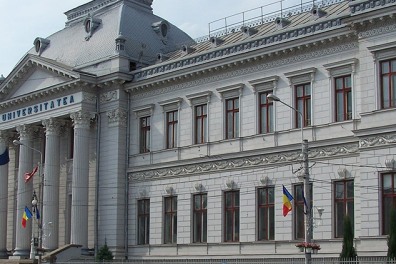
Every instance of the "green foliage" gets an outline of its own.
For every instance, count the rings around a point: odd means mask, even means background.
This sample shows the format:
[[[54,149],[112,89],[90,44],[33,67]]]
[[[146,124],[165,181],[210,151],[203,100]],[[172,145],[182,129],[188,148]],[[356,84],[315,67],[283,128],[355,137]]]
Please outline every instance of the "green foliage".
[[[353,245],[354,241],[354,232],[351,220],[349,216],[345,215],[343,223],[343,229],[344,233],[343,236],[343,244],[342,251],[340,255],[340,258],[344,260],[349,260],[357,258],[357,254]]]
[[[105,260],[112,260],[113,258],[112,252],[108,249],[106,238],[105,240],[105,244],[100,248],[98,253],[96,259],[100,261]]]
[[[391,207],[390,216],[390,228],[388,238],[388,251],[387,255],[388,259],[395,259],[396,257],[396,211],[394,207],[394,206]]]

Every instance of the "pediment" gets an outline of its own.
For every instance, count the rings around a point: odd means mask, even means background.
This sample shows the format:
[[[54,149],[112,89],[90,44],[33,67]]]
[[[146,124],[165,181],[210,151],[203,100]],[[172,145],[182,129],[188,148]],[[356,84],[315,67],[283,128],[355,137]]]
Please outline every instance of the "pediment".
[[[80,77],[79,73],[73,71],[70,67],[57,63],[57,62],[32,55],[27,55],[16,67],[0,86],[0,96],[1,100],[7,100],[38,92],[43,90],[68,84],[68,83],[78,81]]]

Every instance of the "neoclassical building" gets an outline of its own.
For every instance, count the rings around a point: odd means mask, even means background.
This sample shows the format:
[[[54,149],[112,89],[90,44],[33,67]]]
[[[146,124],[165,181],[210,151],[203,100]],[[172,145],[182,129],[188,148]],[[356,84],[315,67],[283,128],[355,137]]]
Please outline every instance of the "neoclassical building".
[[[81,255],[95,254],[105,241],[117,259],[228,259],[303,257],[295,245],[305,239],[305,220],[313,243],[320,245],[319,254],[311,257],[337,257],[341,253],[344,215],[350,215],[354,229],[355,247],[359,256],[386,256],[391,206],[396,200],[396,24],[395,20],[396,4],[394,0],[329,0],[311,1],[274,13],[212,31],[208,36],[195,40],[163,18],[154,15],[150,0],[94,0],[66,12],[67,20],[64,28],[50,36],[36,38],[33,46],[6,78],[0,80],[0,176],[3,180],[0,190],[0,257],[29,258],[32,237],[38,239],[37,244],[49,252],[68,244],[81,245]],[[301,144],[303,138],[308,140],[308,146],[311,217],[304,216],[303,183]],[[28,219],[25,228],[21,223],[26,207],[31,210],[34,193],[41,218]],[[283,185],[293,197],[291,213],[283,217]],[[38,171],[26,183],[24,175],[37,167]]]

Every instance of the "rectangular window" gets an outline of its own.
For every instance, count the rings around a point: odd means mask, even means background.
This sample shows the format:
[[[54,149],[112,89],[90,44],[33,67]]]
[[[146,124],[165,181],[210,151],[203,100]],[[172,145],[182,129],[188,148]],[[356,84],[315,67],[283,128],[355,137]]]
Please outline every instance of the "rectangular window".
[[[260,94],[260,104],[259,109],[260,107],[260,134],[273,132],[273,102],[270,102],[267,98],[267,96],[272,93],[270,92],[265,92]]]
[[[295,239],[300,240],[306,239],[305,238],[305,207],[303,197],[303,188],[304,190],[303,184],[299,184],[294,186],[294,207],[293,209],[294,213]],[[311,201],[310,202],[310,211],[312,214],[312,185],[310,184]],[[312,231],[311,233],[311,239],[312,237]],[[307,203],[309,203],[308,200]]]
[[[150,152],[150,136],[151,122],[151,118],[149,115],[148,117],[144,117],[140,118],[140,153],[143,153]]]
[[[196,243],[200,243],[207,242],[207,194],[197,194],[193,196],[193,242]]]
[[[335,78],[335,89],[336,97],[335,95],[336,107],[336,120],[337,122],[341,121],[350,120],[352,119],[352,101],[351,80],[351,75],[347,76],[339,77]]]
[[[390,60],[381,62],[380,66],[381,76],[381,109],[386,108],[395,107],[396,105],[396,59],[392,59],[394,60]]]
[[[200,105],[195,107],[195,143],[197,144],[207,142],[207,104],[203,105]]]
[[[176,110],[177,111],[172,111],[167,113],[167,148],[173,148],[177,147],[178,129],[178,111]]]
[[[258,240],[274,240],[275,230],[275,223],[274,200],[274,196],[275,196],[273,187],[266,188],[262,188],[258,189],[258,217],[257,221],[258,225]]]
[[[227,127],[226,134],[226,138],[228,139],[235,138],[239,137],[239,98],[233,98],[235,99],[230,99],[226,100],[226,129]]]
[[[176,195],[171,197],[166,197],[164,200],[165,207],[164,214],[165,212],[164,219],[165,217],[164,226],[164,243],[167,244],[176,243],[177,241],[177,199]]]
[[[239,191],[228,191],[230,192],[225,192],[225,205],[224,209],[225,209],[224,233],[225,242],[238,242],[239,240],[239,204]]]
[[[304,127],[312,125],[311,124],[311,85],[309,84],[305,84],[301,85],[296,85],[296,108],[303,116],[302,115],[303,121],[303,125]],[[296,126],[297,128],[301,128],[301,116],[300,114],[296,112]]]
[[[393,205],[395,208],[396,202],[396,172],[390,172],[392,173],[387,173],[382,175],[382,222],[383,220],[382,227],[382,234],[385,235],[389,235],[390,227],[390,212]]]
[[[354,180],[347,180],[345,181],[338,181],[334,183],[335,196],[334,200],[335,208],[335,237],[339,238],[343,236],[343,223],[344,217],[347,213],[351,220],[353,227],[354,225]]]
[[[138,200],[138,245],[142,245],[149,244],[149,238],[150,218],[150,200],[148,199],[144,199],[142,200]]]

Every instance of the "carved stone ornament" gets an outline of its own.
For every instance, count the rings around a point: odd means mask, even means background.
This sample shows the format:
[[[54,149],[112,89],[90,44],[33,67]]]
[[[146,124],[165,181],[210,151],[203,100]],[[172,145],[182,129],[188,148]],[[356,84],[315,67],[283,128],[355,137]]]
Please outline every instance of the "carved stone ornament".
[[[83,92],[83,97],[82,101],[85,102],[92,103],[96,103],[97,96],[96,95],[91,93]]]
[[[390,135],[378,136],[366,138],[360,140],[359,145],[361,147],[367,147],[378,146],[383,145],[392,144],[396,143],[396,134],[388,134]]]
[[[129,180],[141,180],[154,179],[168,177],[180,176],[205,172],[213,172],[238,168],[244,168],[267,165],[278,163],[291,162],[302,162],[301,151],[295,151],[291,152],[280,154],[265,155],[226,160],[215,161],[206,163],[200,163],[191,165],[172,168],[137,172],[129,174]],[[325,157],[331,157],[356,153],[359,149],[357,144],[348,144],[350,145],[337,146],[325,148],[313,149],[309,149],[309,159]]]
[[[57,135],[61,135],[62,132],[66,123],[64,120],[60,120],[55,118],[50,118],[46,120],[44,120],[42,121],[42,125],[43,125],[45,129],[45,133],[48,135],[50,134]]]
[[[392,157],[392,159],[386,159],[385,161],[385,165],[388,170],[393,170],[394,168],[395,161]]]
[[[344,179],[346,178],[347,173],[347,169],[345,168],[339,168],[337,172],[339,176],[339,178]]]
[[[36,135],[36,133],[39,129],[40,128],[36,126],[26,125],[20,125],[16,127],[16,129],[19,134],[20,141],[21,140],[33,140],[33,139]]]
[[[126,127],[127,123],[127,112],[126,110],[121,108],[117,108],[107,112],[108,120],[109,127],[113,127],[118,125]]]
[[[203,185],[200,183],[195,183],[194,187],[197,192],[202,192],[203,190]]]
[[[267,186],[269,184],[269,180],[268,176],[263,177],[265,176],[261,177],[260,180],[260,181],[263,186]]]
[[[0,131],[0,144],[7,144],[5,145],[9,144],[14,137],[16,135],[13,132],[9,131]]]
[[[165,188],[165,192],[169,195],[172,195],[173,191],[174,191],[173,187],[169,186]]]
[[[231,190],[234,188],[235,182],[232,180],[230,179],[225,182],[227,183],[225,183],[227,188]]]
[[[118,91],[114,90],[116,91],[112,91],[100,94],[100,101],[101,103],[105,102],[109,102],[115,100],[119,99],[118,98]]]
[[[140,188],[138,192],[139,192],[140,199],[141,198],[147,197],[146,196],[146,190],[142,188],[141,189]]]

